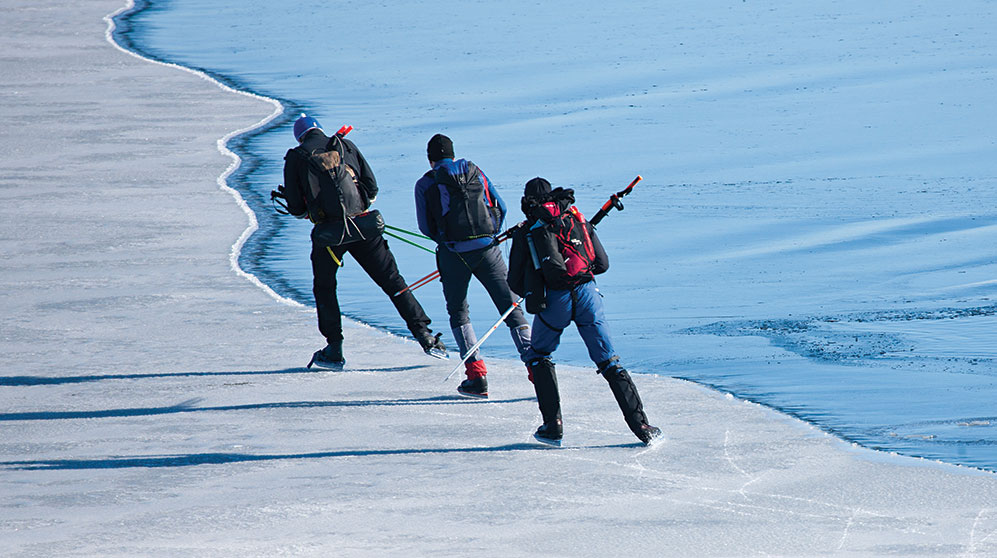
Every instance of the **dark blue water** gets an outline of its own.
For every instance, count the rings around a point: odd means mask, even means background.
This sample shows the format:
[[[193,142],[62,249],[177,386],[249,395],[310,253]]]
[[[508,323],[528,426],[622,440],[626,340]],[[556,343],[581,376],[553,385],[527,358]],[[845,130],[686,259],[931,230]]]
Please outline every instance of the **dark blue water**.
[[[118,19],[117,42],[147,56],[198,69],[231,86],[277,99],[287,108],[282,118],[231,142],[245,162],[230,180],[256,212],[261,227],[244,248],[239,264],[284,295],[310,305],[309,224],[274,214],[268,194],[281,180],[282,154],[294,145],[290,125],[302,110],[318,117],[328,131],[351,123],[354,139],[372,164],[381,188],[377,205],[391,225],[416,230],[411,187],[426,168],[425,140],[441,130],[456,139],[458,152],[484,167],[515,215],[522,182],[538,174],[576,190],[579,208],[590,214],[638,172],[647,176],[625,205],[599,227],[613,266],[601,280],[617,349],[633,371],[683,377],[767,405],[866,446],[997,471],[997,380],[991,279],[997,271],[990,233],[997,217],[987,212],[996,170],[977,156],[992,141],[975,123],[993,119],[993,112],[973,113],[993,91],[992,62],[979,54],[997,45],[989,32],[946,24],[961,31],[961,43],[935,41],[931,3],[914,7],[898,22],[869,13],[863,3],[843,2],[835,13],[811,13],[807,3],[768,10],[708,4],[702,13],[637,18],[621,9],[612,22],[588,9],[569,14],[532,2],[470,3],[454,17],[432,16],[424,4],[352,2],[303,5],[246,0],[143,2]],[[338,282],[344,314],[400,335],[407,335],[389,300],[348,260]],[[390,240],[403,274],[412,281],[436,269],[431,254]],[[438,331],[450,332],[438,282],[416,291]],[[472,286],[470,302],[475,328],[484,332],[499,316],[482,290]],[[567,333],[558,360],[588,366],[578,337]],[[501,329],[484,350],[486,357],[516,358],[511,342]],[[932,144],[911,144],[905,126],[931,130]],[[667,423],[667,409],[648,401],[648,409]],[[633,12],[658,14],[655,3],[632,7]]]

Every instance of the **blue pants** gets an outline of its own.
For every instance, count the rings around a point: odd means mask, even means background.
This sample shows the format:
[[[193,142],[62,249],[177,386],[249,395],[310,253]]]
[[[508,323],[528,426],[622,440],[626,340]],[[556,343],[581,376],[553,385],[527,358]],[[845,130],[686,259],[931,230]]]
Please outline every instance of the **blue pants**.
[[[547,290],[546,297],[547,308],[535,316],[531,336],[531,348],[527,355],[526,362],[532,362],[538,358],[550,356],[559,345],[562,332],[573,320],[586,346],[591,360],[598,365],[615,358],[616,354],[611,342],[604,313],[602,297],[594,280],[567,290]]]

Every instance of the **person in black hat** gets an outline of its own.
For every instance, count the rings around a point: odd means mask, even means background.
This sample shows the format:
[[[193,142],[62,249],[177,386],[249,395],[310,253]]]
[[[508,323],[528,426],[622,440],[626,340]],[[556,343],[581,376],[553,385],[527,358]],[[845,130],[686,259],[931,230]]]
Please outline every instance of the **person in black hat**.
[[[562,332],[574,322],[598,371],[607,381],[630,429],[645,445],[660,434],[660,429],[650,426],[637,390],[629,374],[622,366],[610,339],[602,301],[594,276],[608,271],[609,259],[594,229],[575,208],[573,189],[552,188],[548,180],[538,177],[526,182],[521,207],[526,218],[526,225],[515,232],[510,253],[508,282],[513,292],[526,298],[527,311],[534,314],[531,345],[525,359],[533,381],[543,422],[534,435],[541,442],[559,446],[563,435],[559,393],[552,354],[559,345]]]
[[[455,159],[452,141],[446,135],[436,134],[427,143],[427,155],[431,168],[415,185],[416,212],[420,231],[437,242],[437,263],[453,334],[463,358],[477,341],[469,316],[467,293],[471,277],[475,278],[484,286],[500,314],[516,303],[507,283],[507,268],[495,237],[500,232],[506,213],[505,203],[483,172],[473,163],[464,159]],[[488,396],[487,370],[476,350],[468,359],[465,366],[466,379],[458,386],[458,392],[466,396],[484,398]],[[517,307],[505,320],[520,355],[525,355],[530,343],[530,328],[522,311]]]
[[[314,218],[315,208],[310,206],[305,191],[316,178],[314,171],[310,171],[310,157],[317,153],[336,153],[335,160],[343,165],[349,176],[346,186],[351,190],[346,198],[354,200],[355,211],[366,211],[377,195],[378,189],[372,170],[355,144],[337,134],[330,138],[314,118],[302,114],[294,125],[294,135],[299,145],[289,150],[285,156],[283,193],[289,214],[302,218],[313,218],[311,262],[313,269],[313,287],[319,328],[328,345],[314,354],[309,366],[315,365],[326,368],[340,368],[344,363],[342,322],[337,292],[337,272],[346,254],[350,254],[364,270],[391,299],[397,311],[425,352],[433,356],[445,355],[445,348],[438,335],[434,336],[429,328],[430,319],[410,291],[393,296],[408,284],[399,272],[393,255],[381,234],[372,234],[363,239],[343,244],[330,243],[322,234],[323,230],[337,228],[343,230],[343,212],[319,219]]]

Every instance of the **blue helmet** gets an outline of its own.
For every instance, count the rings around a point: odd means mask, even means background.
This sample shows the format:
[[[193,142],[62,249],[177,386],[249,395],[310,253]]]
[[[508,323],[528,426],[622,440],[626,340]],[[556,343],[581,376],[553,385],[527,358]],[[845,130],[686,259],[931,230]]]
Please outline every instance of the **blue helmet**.
[[[322,130],[320,123],[314,118],[310,117],[303,113],[302,113],[300,117],[294,122],[293,133],[296,140],[301,141],[302,138],[308,130],[317,129]]]

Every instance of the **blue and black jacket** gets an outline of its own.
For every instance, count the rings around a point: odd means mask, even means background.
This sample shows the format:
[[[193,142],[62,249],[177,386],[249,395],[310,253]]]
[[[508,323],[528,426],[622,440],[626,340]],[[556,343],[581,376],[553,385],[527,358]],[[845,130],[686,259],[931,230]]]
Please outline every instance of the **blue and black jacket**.
[[[460,253],[487,247],[493,243],[495,235],[500,232],[506,213],[506,205],[484,173],[471,162],[463,159],[448,159],[435,162],[432,170],[428,172],[416,183],[415,190],[416,211],[420,231],[451,251]]]

